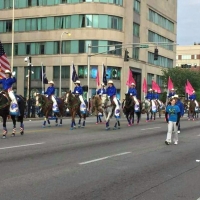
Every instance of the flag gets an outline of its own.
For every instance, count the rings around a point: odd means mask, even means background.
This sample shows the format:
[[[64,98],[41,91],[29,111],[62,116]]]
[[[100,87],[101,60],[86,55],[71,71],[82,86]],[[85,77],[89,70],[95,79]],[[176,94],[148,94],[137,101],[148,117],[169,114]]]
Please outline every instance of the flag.
[[[147,83],[145,78],[144,77],[143,84],[142,88],[144,93],[147,93]]]
[[[48,84],[48,80],[46,76],[45,70],[43,64],[42,66],[40,76],[41,77],[41,81],[43,81],[43,84]]]
[[[172,81],[170,77],[168,79],[168,90],[172,90],[170,89],[174,88],[173,82]]]
[[[128,86],[129,86],[133,83],[136,84],[136,83],[132,75],[132,73],[131,69],[129,69],[128,78],[126,84]]]
[[[98,87],[100,84],[99,71],[98,69],[97,71],[97,74],[96,81]]]
[[[72,77],[72,81],[75,82],[78,80],[78,76],[76,72],[76,70],[74,64],[73,65]]]
[[[185,86],[185,92],[189,94],[190,95],[193,93],[194,89],[188,79],[187,82]]]
[[[153,90],[157,90],[158,93],[161,93],[161,91],[160,87],[156,82],[152,80],[152,88]]]
[[[5,78],[5,70],[11,70],[10,65],[5,52],[3,46],[1,42],[0,43],[0,79]]]
[[[103,81],[104,85],[107,85],[107,77],[105,65],[103,63]]]

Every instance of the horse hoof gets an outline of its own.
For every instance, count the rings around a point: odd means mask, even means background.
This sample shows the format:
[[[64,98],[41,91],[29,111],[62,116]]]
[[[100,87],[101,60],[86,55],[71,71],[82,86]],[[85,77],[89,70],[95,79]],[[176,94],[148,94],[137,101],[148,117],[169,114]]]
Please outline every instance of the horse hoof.
[[[59,124],[59,126],[62,126],[62,124]]]
[[[55,124],[55,126],[58,126],[58,124]]]
[[[106,127],[106,130],[110,130],[110,127]]]
[[[117,130],[117,127],[113,127],[113,130]]]
[[[43,124],[42,128],[46,128],[45,124],[44,126]]]
[[[15,137],[15,133],[13,133],[12,132],[11,137]]]
[[[85,128],[85,126],[81,126],[81,128]]]
[[[120,127],[117,128],[120,129]]]
[[[78,128],[82,127],[80,126],[82,125],[78,125]]]
[[[4,135],[3,134],[2,139],[6,139],[6,135]]]
[[[73,130],[73,127],[71,127],[70,130]]]
[[[22,132],[20,132],[21,135],[25,135],[24,134],[23,130]]]
[[[51,127],[51,125],[48,125],[48,127]]]
[[[129,127],[132,125],[128,124],[128,128]]]
[[[97,122],[96,125],[98,124]]]

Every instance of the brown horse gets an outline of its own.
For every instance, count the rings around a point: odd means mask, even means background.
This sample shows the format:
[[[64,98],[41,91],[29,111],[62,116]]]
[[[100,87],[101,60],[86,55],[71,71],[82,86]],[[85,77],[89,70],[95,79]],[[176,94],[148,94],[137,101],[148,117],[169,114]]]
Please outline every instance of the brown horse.
[[[44,95],[37,93],[35,94],[36,100],[36,106],[40,106],[38,105],[40,104],[42,108],[42,113],[44,114],[45,118],[44,117],[43,127],[46,127],[46,123],[47,121],[50,127],[50,120],[47,118],[52,115],[52,111],[53,103],[49,98]],[[58,126],[58,118],[60,119],[60,123],[59,126],[62,126],[62,117],[64,116],[65,112],[65,107],[64,100],[61,98],[56,98],[58,105],[59,111],[58,113],[54,113],[56,126]]]
[[[76,114],[79,116],[79,120],[78,127],[80,127],[84,128],[85,126],[86,117],[86,113],[82,113],[80,110],[81,101],[80,101],[79,97],[74,95],[74,94],[71,93],[71,91],[67,91],[69,92],[66,92],[66,97],[65,101],[67,108],[68,108],[72,119],[71,124],[71,129],[72,131],[75,127],[76,128],[75,118]],[[83,120],[82,126],[81,127],[81,122],[82,118]]]
[[[192,120],[190,119],[194,120],[195,116],[196,112],[195,114],[196,111],[195,110],[196,105],[194,101],[193,100],[189,100],[188,102],[187,100],[188,110],[188,120]]]

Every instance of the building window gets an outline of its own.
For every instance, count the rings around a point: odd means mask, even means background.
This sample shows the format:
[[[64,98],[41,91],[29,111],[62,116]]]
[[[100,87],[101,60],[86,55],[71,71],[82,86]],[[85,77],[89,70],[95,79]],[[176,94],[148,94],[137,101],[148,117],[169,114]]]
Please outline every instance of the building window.
[[[136,23],[133,23],[133,35],[139,37],[140,33],[140,25]]]
[[[41,75],[40,77],[41,70],[41,66],[35,66],[31,68],[32,73],[31,74],[31,80],[33,80],[37,81],[41,80]],[[25,67],[24,70],[24,75],[26,79],[27,77],[29,68],[27,67]]]
[[[61,66],[61,79],[69,79],[70,77],[70,66]],[[53,66],[53,79],[60,79],[60,66]]]
[[[147,74],[147,82],[148,88],[151,88],[152,84],[152,80],[154,80],[154,74],[148,73]]]
[[[108,66],[107,69],[106,74],[107,72],[107,79],[109,79],[120,80],[121,78],[121,68],[119,67]]]
[[[158,58],[158,60],[154,60],[154,53],[148,52],[148,63],[159,66],[167,68],[172,68],[173,66],[173,60],[159,55]]]
[[[87,73],[88,71],[87,66],[81,66],[83,65],[79,66],[78,67],[78,77],[81,78],[87,78]]]
[[[191,55],[182,55],[182,60],[190,60],[191,59]]]
[[[171,42],[171,44],[174,42],[170,40],[169,39],[162,36],[149,30],[148,33],[148,41],[151,42],[163,42],[163,44],[159,44],[157,45],[161,46],[166,49],[169,50],[173,51],[173,46],[174,45],[170,45]]]
[[[150,9],[149,10],[149,20],[154,23],[163,28],[168,30],[172,32],[174,32],[174,23],[169,20],[161,15]]]
[[[156,83],[161,87],[163,87],[163,81],[162,76],[158,75],[156,77]]]
[[[140,1],[136,0],[134,0],[134,11],[138,13],[140,13]]]
[[[7,21],[6,22],[6,32],[11,32],[12,30],[12,22],[13,21],[9,20]]]
[[[139,58],[139,48],[133,48],[133,52],[132,50],[133,53],[132,58],[136,60],[140,59]]]

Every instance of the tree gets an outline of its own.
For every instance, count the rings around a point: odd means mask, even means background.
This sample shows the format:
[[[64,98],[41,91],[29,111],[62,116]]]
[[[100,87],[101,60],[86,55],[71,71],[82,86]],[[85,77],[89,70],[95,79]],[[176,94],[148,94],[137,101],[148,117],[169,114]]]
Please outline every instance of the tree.
[[[200,72],[196,72],[189,69],[185,69],[177,67],[173,68],[171,68],[162,70],[163,75],[162,77],[164,85],[165,85],[167,86],[168,82],[169,75],[170,77],[171,78],[177,93],[177,94],[181,95],[185,95],[185,86],[187,79],[188,79],[197,93],[198,93],[198,89],[200,92]]]

